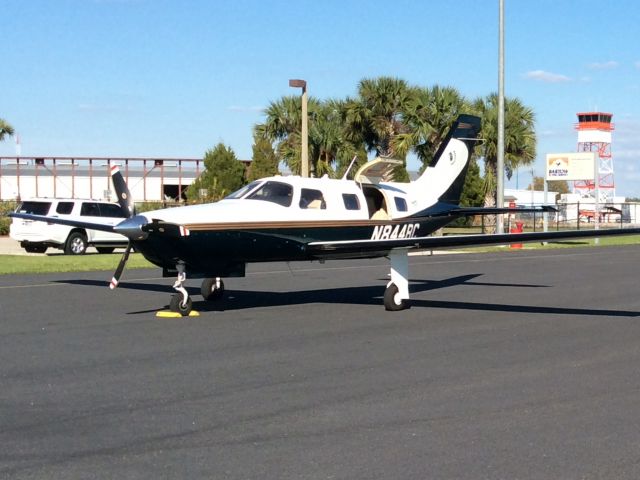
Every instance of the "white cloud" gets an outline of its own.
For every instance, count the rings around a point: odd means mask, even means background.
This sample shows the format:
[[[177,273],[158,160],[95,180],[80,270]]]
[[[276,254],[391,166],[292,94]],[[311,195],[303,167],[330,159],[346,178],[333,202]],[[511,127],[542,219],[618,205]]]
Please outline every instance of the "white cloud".
[[[561,74],[558,74],[541,70],[533,70],[535,71],[530,71],[524,74],[524,78],[547,83],[557,83],[570,82],[571,78]]]
[[[609,70],[617,68],[619,66],[618,62],[614,61],[609,61],[605,62],[594,62],[587,65],[588,68],[592,70]]]

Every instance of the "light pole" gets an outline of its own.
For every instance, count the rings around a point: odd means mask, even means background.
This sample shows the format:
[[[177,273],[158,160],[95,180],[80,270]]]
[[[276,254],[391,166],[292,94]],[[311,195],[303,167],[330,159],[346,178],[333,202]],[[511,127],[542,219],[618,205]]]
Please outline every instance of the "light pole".
[[[498,122],[497,155],[496,207],[500,208],[504,208],[504,110],[504,47],[504,0],[499,0],[499,52],[498,107]],[[504,219],[499,213],[496,219],[496,233],[500,234],[504,232]]]
[[[308,143],[308,125],[307,102],[307,83],[305,80],[297,79],[289,79],[289,87],[302,88],[302,97],[301,101],[302,105],[302,110],[301,143],[302,141],[301,150],[301,177],[309,177]]]

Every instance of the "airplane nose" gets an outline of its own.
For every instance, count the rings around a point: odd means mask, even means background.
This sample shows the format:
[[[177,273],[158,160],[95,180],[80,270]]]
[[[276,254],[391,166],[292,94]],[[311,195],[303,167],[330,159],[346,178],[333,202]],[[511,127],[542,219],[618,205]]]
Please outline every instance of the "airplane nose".
[[[148,232],[143,231],[142,227],[146,225],[149,221],[143,215],[137,215],[127,219],[114,226],[114,232],[125,236],[131,240],[145,240],[148,236]]]

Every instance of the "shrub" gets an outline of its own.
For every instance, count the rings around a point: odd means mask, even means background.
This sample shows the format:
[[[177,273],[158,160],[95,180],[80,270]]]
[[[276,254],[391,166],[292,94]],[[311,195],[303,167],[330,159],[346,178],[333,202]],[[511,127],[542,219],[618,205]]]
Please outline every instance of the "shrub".
[[[8,235],[9,231],[9,226],[12,220],[7,215],[15,210],[18,202],[12,201],[2,201],[0,204],[0,235]]]

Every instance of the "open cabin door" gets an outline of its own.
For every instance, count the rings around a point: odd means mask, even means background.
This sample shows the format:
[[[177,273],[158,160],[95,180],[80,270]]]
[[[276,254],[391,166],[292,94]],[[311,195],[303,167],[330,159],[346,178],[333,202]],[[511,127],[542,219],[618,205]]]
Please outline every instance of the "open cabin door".
[[[402,160],[378,157],[361,166],[354,176],[354,180],[360,184],[367,202],[367,206],[370,218],[378,220],[382,220],[390,218],[384,194],[377,186],[380,182],[386,182],[393,181],[394,173],[394,169],[398,166],[403,164]]]
[[[355,181],[361,184],[371,184],[376,185],[382,182],[386,182],[393,181],[394,169],[398,166],[403,164],[402,160],[378,157],[361,166],[356,173],[354,177]]]

